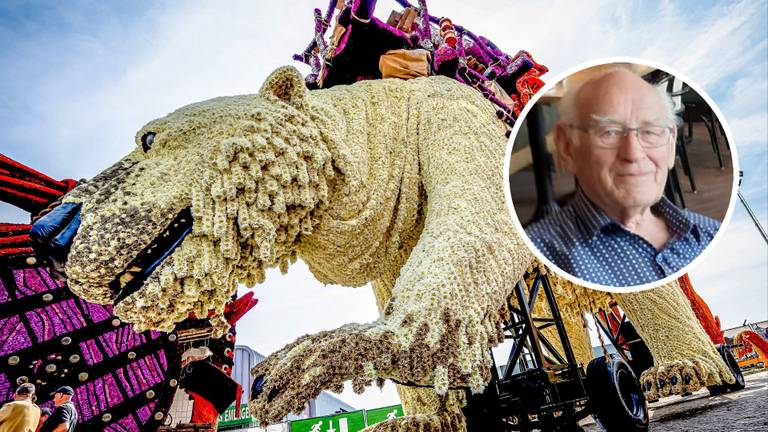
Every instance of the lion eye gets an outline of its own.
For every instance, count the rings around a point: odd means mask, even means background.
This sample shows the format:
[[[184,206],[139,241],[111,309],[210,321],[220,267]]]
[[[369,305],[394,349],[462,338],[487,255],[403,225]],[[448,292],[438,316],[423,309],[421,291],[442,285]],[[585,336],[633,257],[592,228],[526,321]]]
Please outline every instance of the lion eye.
[[[145,153],[149,151],[151,148],[155,138],[156,133],[152,132],[147,132],[142,136],[141,140],[142,144],[142,148]]]

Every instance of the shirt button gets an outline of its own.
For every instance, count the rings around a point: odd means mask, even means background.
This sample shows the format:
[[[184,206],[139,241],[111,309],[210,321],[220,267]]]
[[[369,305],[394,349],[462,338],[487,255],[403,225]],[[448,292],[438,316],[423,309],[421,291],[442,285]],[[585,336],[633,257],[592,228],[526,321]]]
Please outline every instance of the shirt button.
[[[656,257],[655,261],[657,262],[664,272],[664,276],[667,276],[675,272],[679,268],[675,264],[674,259],[670,257],[665,253],[659,253]]]

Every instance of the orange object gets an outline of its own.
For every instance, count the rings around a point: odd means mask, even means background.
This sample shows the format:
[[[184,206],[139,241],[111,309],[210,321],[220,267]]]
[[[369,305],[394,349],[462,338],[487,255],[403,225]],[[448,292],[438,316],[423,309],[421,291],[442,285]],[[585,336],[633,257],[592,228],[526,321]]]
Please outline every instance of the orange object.
[[[758,334],[750,330],[745,330],[736,335],[735,339],[735,343],[744,345],[736,349],[737,358],[741,358],[753,352],[755,352],[758,356],[757,358],[746,360],[744,365],[755,363],[763,362],[765,368],[768,368],[768,342]],[[740,366],[742,362],[739,362]]]
[[[725,340],[721,329],[719,317],[713,315],[710,309],[704,300],[697,294],[692,286],[689,276],[685,274],[678,279],[679,285],[689,300],[694,313],[705,331],[708,335],[714,344],[724,344]]]
[[[738,361],[738,364],[741,369],[745,369],[752,366],[757,367],[762,367],[768,369],[768,359],[763,358],[758,356],[759,357],[750,358]]]
[[[441,36],[448,46],[455,47],[457,43],[457,36],[452,21],[448,18],[442,18],[439,22]]]
[[[191,391],[186,391],[194,401],[192,417],[190,421],[193,423],[200,424],[214,425],[217,423],[219,414],[216,409],[208,400],[196,393]]]
[[[430,55],[428,51],[421,49],[408,50],[400,49],[398,50],[390,50],[380,56],[379,64],[379,68],[383,78],[393,78],[408,79],[429,76]]]

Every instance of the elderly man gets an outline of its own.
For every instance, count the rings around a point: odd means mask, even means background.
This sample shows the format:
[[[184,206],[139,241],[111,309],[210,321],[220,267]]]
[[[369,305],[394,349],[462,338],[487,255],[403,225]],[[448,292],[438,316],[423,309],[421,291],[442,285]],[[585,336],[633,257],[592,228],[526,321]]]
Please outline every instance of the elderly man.
[[[54,397],[53,402],[56,407],[50,416],[40,427],[39,432],[74,432],[78,421],[78,415],[74,405],[70,400],[74,394],[72,387],[66,386],[61,386],[53,394]]]
[[[24,383],[19,386],[16,391],[14,397],[14,401],[6,403],[0,410],[0,432],[35,432],[40,418],[40,410],[32,401],[35,391],[35,385],[28,383]]]
[[[700,254],[712,239],[719,228],[719,222],[701,215],[682,210],[662,196],[668,172],[674,166],[677,129],[672,102],[668,96],[627,70],[612,70],[569,90],[560,102],[560,119],[554,132],[558,156],[566,170],[574,174],[577,184],[575,196],[567,205],[526,228],[526,233],[538,249],[552,262],[567,273],[587,281],[615,287],[634,286],[659,280],[678,271]]]

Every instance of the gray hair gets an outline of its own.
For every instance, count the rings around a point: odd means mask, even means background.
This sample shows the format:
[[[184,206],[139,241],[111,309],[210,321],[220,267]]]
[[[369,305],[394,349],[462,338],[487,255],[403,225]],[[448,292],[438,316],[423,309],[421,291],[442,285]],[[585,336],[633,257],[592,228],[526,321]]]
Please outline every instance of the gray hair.
[[[559,123],[572,124],[576,122],[578,113],[576,105],[576,101],[581,91],[585,85],[599,80],[610,74],[618,72],[623,72],[632,73],[625,69],[617,67],[613,67],[600,72],[600,73],[584,82],[568,87],[565,92],[558,105]],[[675,114],[675,104],[671,96],[666,92],[665,88],[658,86],[654,86],[665,108],[664,117],[675,125],[679,125],[682,123],[680,118]]]

